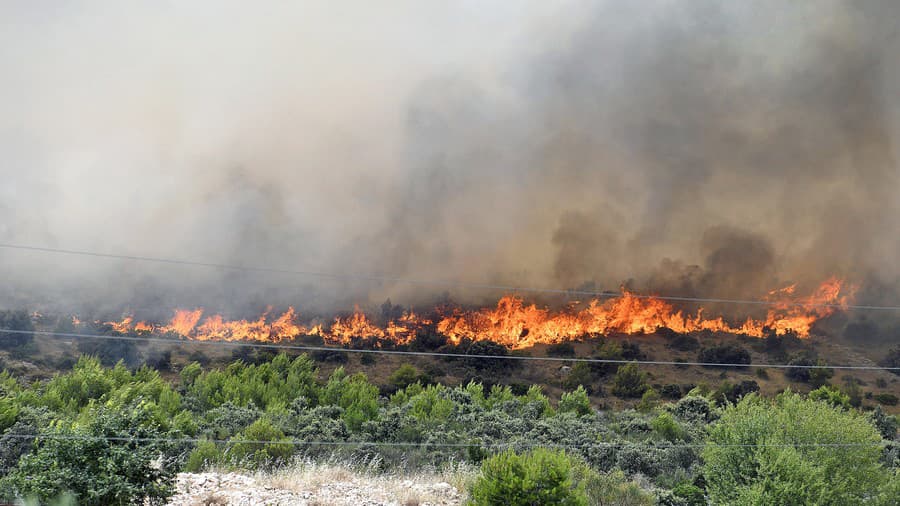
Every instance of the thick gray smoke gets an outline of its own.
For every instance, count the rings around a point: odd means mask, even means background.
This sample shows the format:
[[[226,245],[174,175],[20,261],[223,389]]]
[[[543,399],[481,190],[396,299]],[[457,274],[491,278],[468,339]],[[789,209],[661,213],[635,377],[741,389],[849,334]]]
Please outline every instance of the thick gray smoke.
[[[899,274],[897,127],[900,42],[893,31],[900,9],[895,2],[651,2],[518,3],[504,7],[472,3],[415,2],[347,7],[209,2],[138,8],[107,2],[49,8],[30,4],[0,6],[0,122],[1,126],[0,242],[281,268],[527,286],[617,288],[621,283],[662,293],[754,298],[783,282],[816,283],[835,274],[878,288],[879,298],[890,297]],[[6,300],[150,307],[195,304],[241,307],[294,303],[322,310],[386,298],[409,303],[441,295],[445,288],[212,270],[0,250]],[[498,294],[448,288],[457,299],[481,300]]]

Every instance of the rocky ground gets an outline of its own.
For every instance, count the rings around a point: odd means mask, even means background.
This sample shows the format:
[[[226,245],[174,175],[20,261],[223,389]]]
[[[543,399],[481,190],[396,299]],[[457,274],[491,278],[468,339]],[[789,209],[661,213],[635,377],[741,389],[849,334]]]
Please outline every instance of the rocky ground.
[[[176,495],[170,499],[169,506],[223,506],[227,505],[316,506],[447,506],[463,504],[462,494],[451,483],[421,479],[409,479],[367,476],[340,469],[320,469],[302,470],[274,475],[248,475],[233,473],[183,473],[178,475]]]

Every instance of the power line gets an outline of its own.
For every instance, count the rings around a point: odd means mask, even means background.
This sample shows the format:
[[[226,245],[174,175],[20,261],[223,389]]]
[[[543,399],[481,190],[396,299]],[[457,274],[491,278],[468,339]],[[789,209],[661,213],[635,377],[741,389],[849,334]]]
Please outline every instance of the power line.
[[[577,444],[513,442],[493,443],[476,443],[361,441],[308,441],[292,439],[276,440],[214,439],[196,438],[104,436],[55,434],[40,435],[30,434],[1,434],[0,438],[27,439],[80,440],[90,440],[131,443],[191,443],[210,442],[220,444],[282,444],[318,446],[371,446],[394,447],[454,447],[461,448],[484,447],[494,448],[511,447],[552,447],[565,448],[610,447],[615,448],[643,444],[639,442],[594,442]],[[727,443],[690,443],[647,445],[658,449],[677,448],[704,448],[710,446],[728,448],[772,447],[777,448],[800,447],[822,447],[843,448],[881,446],[885,445],[885,441],[873,441],[869,442],[845,443]]]
[[[542,293],[564,295],[577,295],[601,298],[610,298],[621,297],[623,293],[612,291],[573,290],[541,287],[530,287],[434,279],[419,279],[391,276],[287,269],[257,266],[249,266],[167,258],[97,252],[14,244],[0,244],[0,248],[51,253],[168,264],[263,273],[268,273],[373,282],[387,282],[417,285],[466,288],[510,292]],[[900,306],[850,305],[831,303],[812,303],[781,301],[656,295],[638,294],[629,294],[633,297],[655,299],[677,302],[702,303],[722,303],[770,306],[774,305],[785,306],[822,307],[840,309],[886,311],[899,311]]]
[[[123,336],[45,331],[17,330],[0,328],[0,332],[27,335],[32,334],[57,338],[95,339],[131,341],[183,345],[199,344],[232,347],[245,347],[305,351],[324,351],[413,356],[422,356],[469,359],[499,359],[529,361],[575,362],[615,364],[627,364],[634,363],[642,365],[727,367],[749,367],[795,369],[881,370],[889,371],[900,370],[900,367],[833,365],[765,364],[660,361],[588,358],[542,357],[515,355],[495,355],[396,350],[343,348],[328,346],[292,345],[243,341],[199,340],[162,338],[149,336]]]

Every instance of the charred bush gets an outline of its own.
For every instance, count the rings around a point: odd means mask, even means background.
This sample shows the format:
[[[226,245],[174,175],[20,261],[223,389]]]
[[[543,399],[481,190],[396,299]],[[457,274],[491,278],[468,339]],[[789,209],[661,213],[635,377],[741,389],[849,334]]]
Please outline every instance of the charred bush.
[[[684,351],[694,351],[700,347],[699,341],[694,337],[688,334],[676,333],[672,332],[671,338],[667,336],[667,347],[675,350]]]
[[[622,359],[627,360],[647,360],[647,355],[643,352],[642,352],[638,344],[628,341],[626,341],[621,344],[621,355]]]
[[[751,364],[751,357],[749,351],[739,345],[733,344],[722,344],[702,349],[698,355],[698,361],[709,364],[721,364],[726,367],[730,364]]]
[[[339,350],[318,350],[312,352],[310,355],[312,359],[318,362],[328,363],[345,364],[349,361],[347,352]]]
[[[0,333],[0,349],[13,350],[30,344],[33,340],[33,334],[29,333],[35,330],[30,317],[26,311],[22,310],[16,310],[14,311],[0,311],[0,328],[4,329]]]
[[[888,368],[892,368],[891,372],[897,375],[900,375],[900,345],[891,350],[886,356],[884,360],[882,360],[881,365]]]
[[[167,371],[171,370],[172,362],[171,364],[172,350],[154,350],[148,353],[144,361],[144,364],[151,368],[161,371]]]
[[[667,384],[661,386],[659,390],[662,397],[666,399],[675,400],[679,399],[682,395],[682,391],[680,385],[676,384]]]
[[[94,356],[100,359],[101,363],[106,366],[110,366],[114,365],[121,360],[127,367],[132,368],[140,364],[140,355],[134,343],[130,341],[84,338],[78,340],[77,349],[81,354]]]
[[[555,357],[574,357],[576,353],[573,345],[569,342],[562,342],[549,345],[546,350],[547,355]]]
[[[408,347],[414,351],[433,351],[438,349],[447,344],[447,337],[444,335],[429,329],[421,329],[416,335]]]

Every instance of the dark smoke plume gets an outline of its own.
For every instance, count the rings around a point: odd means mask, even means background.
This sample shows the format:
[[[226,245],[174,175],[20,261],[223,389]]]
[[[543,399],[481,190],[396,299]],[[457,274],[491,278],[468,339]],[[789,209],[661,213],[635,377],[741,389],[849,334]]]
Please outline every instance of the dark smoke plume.
[[[95,4],[45,12],[36,6],[0,6],[0,61],[8,78],[0,86],[0,145],[3,155],[0,242],[283,268],[527,286],[616,288],[622,284],[662,293],[755,298],[784,283],[814,284],[834,274],[863,283],[862,297],[895,303],[900,247],[897,151],[898,3],[833,1],[733,3],[652,1],[443,7],[414,2],[405,9],[271,6],[261,10],[242,3],[140,8]],[[7,306],[21,300],[111,308],[194,304],[257,309],[268,304],[301,304],[319,311],[387,298],[414,303],[443,295],[479,302],[498,295],[472,290],[231,272],[0,251]]]

